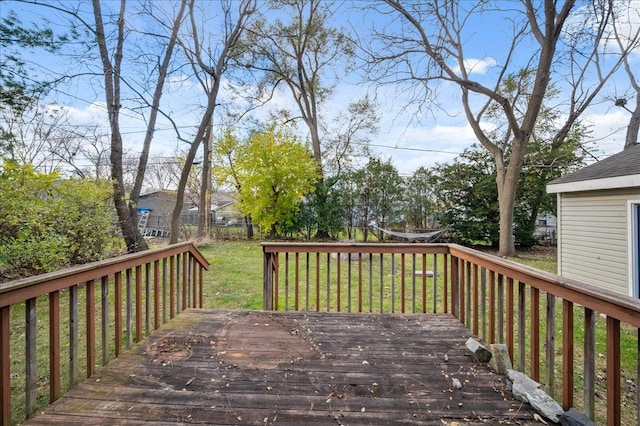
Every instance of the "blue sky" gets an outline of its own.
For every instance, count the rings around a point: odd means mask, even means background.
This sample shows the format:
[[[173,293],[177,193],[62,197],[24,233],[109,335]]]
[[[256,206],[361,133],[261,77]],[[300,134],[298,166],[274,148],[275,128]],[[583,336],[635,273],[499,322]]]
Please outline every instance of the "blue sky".
[[[375,94],[380,118],[378,134],[371,136],[372,150],[383,158],[389,158],[403,175],[408,175],[421,166],[429,167],[437,163],[451,162],[461,152],[476,141],[464,115],[458,98],[459,92],[455,86],[441,85],[439,101],[443,109],[419,112],[416,106],[409,104],[407,87],[395,85],[376,87],[361,81],[358,73],[352,73],[337,85],[333,97],[323,108],[325,115],[331,117],[345,109],[349,102],[354,102],[366,93]],[[487,14],[478,19],[470,29],[465,49],[469,60],[474,66],[473,78],[486,82],[495,70],[490,66],[501,63],[508,38],[508,28],[504,21],[497,20],[493,15]],[[583,118],[584,123],[593,127],[590,138],[599,156],[603,157],[622,149],[629,114],[607,102],[602,102],[587,111]],[[103,95],[98,85],[99,77],[75,80],[53,99],[66,108],[73,121],[79,123],[102,123],[107,129]],[[172,116],[185,132],[198,120],[193,101],[201,95],[198,86],[192,81],[182,81],[176,76],[169,85],[163,103],[171,112]],[[2,1],[0,5],[0,13],[4,16],[11,9],[16,10],[24,23],[37,22],[44,18],[64,31],[65,18],[52,11],[11,1]],[[362,10],[363,2],[356,2],[356,8],[343,6],[338,16],[346,27],[365,27],[369,25],[384,25],[384,18],[370,10]],[[125,142],[132,151],[138,151],[143,136],[144,126],[134,113],[123,110],[121,121]],[[175,154],[177,142],[168,122],[161,119],[154,142],[153,155],[170,156]],[[64,55],[46,55],[36,51],[38,62],[53,70],[73,69],[73,60]],[[277,107],[294,108],[289,92],[281,90],[269,105],[253,112],[255,118],[266,119],[270,109]],[[149,24],[142,15],[130,21],[135,29],[148,28]],[[621,74],[614,82],[618,92],[629,85]],[[640,1],[634,0],[628,4],[635,10],[640,9]],[[306,138],[306,127],[300,126],[297,133]],[[230,91],[222,90],[221,95],[227,100],[231,99]],[[118,2],[106,1],[104,7],[117,7]],[[93,62],[84,69],[97,69],[99,62]],[[89,12],[91,6],[86,2],[81,6]],[[602,96],[612,95],[609,89]],[[633,59],[638,65],[638,54]]]

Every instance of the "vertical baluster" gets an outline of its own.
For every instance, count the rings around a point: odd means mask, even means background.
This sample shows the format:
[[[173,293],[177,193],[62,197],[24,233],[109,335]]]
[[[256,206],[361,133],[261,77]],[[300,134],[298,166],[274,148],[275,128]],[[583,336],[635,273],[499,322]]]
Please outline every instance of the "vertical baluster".
[[[437,311],[438,287],[437,289],[438,269],[437,254],[433,253],[433,266],[432,270],[433,274],[432,281],[432,289],[433,305],[432,307],[433,313],[436,313]],[[424,255],[425,261],[426,259],[426,255]],[[444,273],[445,277],[446,277],[446,272]],[[446,284],[443,285],[446,286]],[[426,314],[426,309],[425,312]]]
[[[406,293],[405,272],[405,268],[406,270],[405,263],[405,253],[401,253],[401,263],[400,267],[401,271],[401,313],[405,313],[405,297]]]
[[[512,360],[515,360],[514,355],[514,310],[514,281],[512,277],[507,277],[507,285],[506,308],[506,343],[508,347],[510,356]]]
[[[426,282],[427,256],[425,252],[422,255],[422,313],[427,313],[427,303],[426,292],[427,294]],[[433,256],[433,266],[432,289],[432,310],[435,314],[437,307],[437,282],[435,278],[437,275],[437,268],[436,253]]]
[[[395,295],[395,254],[391,252],[391,313],[395,313],[395,300],[396,302]]]
[[[135,279],[135,321],[136,325],[135,336],[135,341],[137,342],[141,341],[142,337],[142,299],[143,295],[142,286],[142,269],[141,265],[136,266]]]
[[[263,247],[263,310],[268,311],[273,310],[273,276],[274,270],[273,263],[272,259],[273,257],[272,253],[268,253]]]
[[[478,273],[478,264],[473,264],[472,280],[473,294],[473,331],[476,336],[479,334],[479,296]]]
[[[94,374],[95,362],[96,336],[95,323],[95,280],[89,280],[85,282],[86,296],[86,354],[87,372],[86,377],[90,377]]]
[[[379,280],[380,286],[379,284],[380,302],[380,313],[383,313],[383,301],[384,289],[383,268],[383,253],[380,253],[380,267]]]
[[[341,256],[338,252],[336,260],[336,284],[337,284],[336,288],[337,308],[336,307],[337,312],[341,312]],[[348,262],[350,262],[351,253],[347,253],[348,257]]]
[[[176,279],[176,256],[171,256],[169,260],[170,261],[169,272],[170,276],[169,285],[169,318],[171,319],[175,316],[176,302],[176,284],[177,286]]]
[[[459,269],[458,290],[459,294],[458,307],[459,318],[461,323],[467,325],[467,313],[466,294],[467,296],[466,288],[467,282],[465,278],[465,261],[460,259],[459,262]]]
[[[562,349],[563,355],[563,390],[562,405],[564,410],[569,410],[573,405],[574,365],[573,367],[574,355],[574,330],[573,307],[573,303],[563,298],[563,345]],[[611,380],[611,375],[608,379]]]
[[[487,286],[486,277],[486,268],[482,267],[480,271],[480,296],[481,304],[480,308],[481,326],[481,331],[482,339],[486,341],[487,337],[487,332],[486,327],[487,323],[486,306],[486,284]]]
[[[412,283],[412,308],[411,312],[414,313],[416,312],[416,272],[416,255],[414,252],[412,255],[412,265],[411,269]]]
[[[204,306],[204,268],[200,265],[198,265],[199,275],[199,308],[203,308]]]
[[[496,275],[495,271],[491,270],[489,272],[489,343],[496,343],[496,287]]]
[[[133,322],[132,313],[133,309],[132,292],[132,273],[131,269],[127,269],[125,278],[126,280],[125,284],[126,300],[126,310],[125,314],[126,320],[126,347],[128,350],[131,346],[133,341],[132,334]]]
[[[69,381],[69,387],[72,388],[76,386],[78,382],[78,285],[73,285],[68,289],[69,301]]]
[[[26,419],[30,418],[36,411],[37,407],[37,340],[37,323],[36,298],[32,298],[25,301],[25,331],[26,335],[25,370],[25,389],[26,387],[25,405]],[[8,360],[10,352],[7,350],[1,353],[5,354]],[[6,423],[0,422],[1,425]],[[10,309],[7,307],[7,311]]]
[[[4,306],[0,308],[0,424],[7,425],[11,424],[11,407],[10,356],[10,306]]]
[[[363,301],[362,298],[363,293],[362,264],[362,254],[360,251],[358,254],[358,312],[362,312]]]
[[[460,317],[458,301],[459,287],[459,259],[451,254],[451,263],[450,267],[451,271],[451,299],[450,303],[451,309],[451,313],[460,320]]]
[[[168,260],[166,257],[162,259],[162,292],[161,290],[162,296],[162,322],[163,324],[167,322],[167,279],[168,275],[167,270],[168,264]]]
[[[109,357],[109,339],[108,334],[109,324],[109,281],[108,276],[103,276],[101,279],[101,336],[102,360],[101,365],[103,366],[107,364]]]
[[[369,253],[369,313],[373,312],[373,253]]]
[[[472,273],[471,262],[468,261],[464,262],[465,268],[465,281],[464,279],[466,290],[465,296],[466,316],[466,321],[465,323],[470,330],[472,329],[472,303],[471,299],[472,295]]]
[[[299,256],[299,252],[296,252],[295,255],[295,310],[298,311],[299,309]]]
[[[526,317],[525,306],[526,301],[525,290],[525,283],[519,281],[518,286],[518,371],[525,372],[525,329]]]
[[[121,351],[122,333],[123,333],[122,324],[122,275],[120,271],[116,271],[114,275],[114,297],[115,307],[114,311],[115,321],[115,336],[114,340],[115,346],[115,357],[119,356]]]
[[[60,358],[60,298],[59,290],[49,293],[49,357],[50,363],[49,382],[49,402],[51,403],[57,400],[61,394],[61,381]]]
[[[448,291],[449,283],[448,270],[449,272],[448,266],[448,262],[449,256],[446,252],[443,256],[443,292],[442,296],[443,306],[443,312],[448,314]]]
[[[188,300],[187,300],[189,292],[189,286],[190,284],[188,278],[188,261],[187,254],[183,253],[181,262],[182,266],[182,278],[181,282],[182,286],[181,309],[182,312],[187,308],[187,304]]]
[[[181,296],[180,298],[181,290],[181,286],[185,284],[182,281],[182,274],[180,273],[181,267],[181,256],[176,254],[175,259],[175,268],[176,266],[175,275],[175,316],[181,312]]]
[[[606,320],[607,360],[607,424],[611,426],[621,424],[621,381],[620,359],[621,357],[620,340],[620,321],[614,318],[608,316]]]
[[[584,412],[591,420],[595,420],[595,361],[596,353],[595,330],[595,312],[588,308],[584,308],[585,333],[584,336]]]
[[[306,311],[309,311],[310,285],[310,254],[308,251],[306,254]]]
[[[192,275],[191,279],[192,293],[191,308],[199,308],[199,289],[201,286],[201,282],[198,281],[197,271],[198,265],[195,258],[189,253],[189,259],[191,266],[190,270]]]
[[[352,263],[350,258],[349,257],[347,276],[347,282],[348,304],[348,312],[352,312]],[[351,256],[351,254],[348,255]]]
[[[154,305],[154,330],[159,328],[160,324],[160,261],[156,260],[154,263],[153,285],[153,289],[154,297],[153,295]]]
[[[530,308],[530,315],[531,319],[530,328],[531,342],[530,346],[531,364],[531,377],[538,382],[540,378],[540,308],[539,289],[531,287],[530,290],[531,295]]]
[[[289,252],[286,252],[285,255],[285,311],[289,311]]]
[[[320,252],[316,253],[316,285],[316,312],[320,312]]]
[[[326,289],[327,309],[326,307],[327,312],[330,312],[331,302],[330,292],[331,282],[331,272],[330,270],[331,266],[330,257],[330,253],[327,252],[326,255],[327,259],[326,264],[327,262],[326,284]]]
[[[498,310],[497,308],[498,314],[498,343],[504,343],[504,282],[504,277],[501,273],[498,276]]]
[[[145,278],[145,331],[146,335],[150,335],[151,325],[151,267],[151,263],[145,263],[145,272],[144,276]]]
[[[546,386],[545,390],[549,395],[553,397],[555,393],[555,309],[556,299],[554,295],[547,293],[546,296],[546,373]]]
[[[273,275],[273,284],[272,282],[273,290],[273,306],[270,308],[273,310],[279,310],[279,285],[280,279],[279,281],[280,276],[279,271],[280,273],[279,262],[279,253],[277,252],[271,254],[271,260],[273,267],[274,274]]]

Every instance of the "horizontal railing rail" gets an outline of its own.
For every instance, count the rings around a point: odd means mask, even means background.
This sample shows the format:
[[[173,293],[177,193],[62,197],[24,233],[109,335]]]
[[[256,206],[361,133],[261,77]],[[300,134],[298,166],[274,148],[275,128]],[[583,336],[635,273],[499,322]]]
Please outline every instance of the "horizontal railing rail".
[[[515,368],[544,384],[546,392],[557,397],[565,411],[575,406],[592,419],[612,425],[639,423],[637,387],[632,389],[633,398],[621,401],[622,383],[638,383],[639,354],[640,301],[455,244],[361,244],[263,243],[264,263],[263,299],[265,310],[292,310],[366,312],[443,312],[453,314],[475,334],[488,343],[506,343]],[[621,377],[621,330],[629,342],[624,349],[633,352],[633,371],[625,371],[627,379]],[[579,390],[584,394],[582,399],[574,397]],[[604,378],[607,386],[599,387]]]
[[[39,407],[52,403],[81,380],[94,374],[98,365],[105,365],[159,326],[185,309],[203,307],[203,271],[209,269],[209,263],[192,243],[184,243],[123,256],[0,284],[0,425],[19,423],[33,415]]]

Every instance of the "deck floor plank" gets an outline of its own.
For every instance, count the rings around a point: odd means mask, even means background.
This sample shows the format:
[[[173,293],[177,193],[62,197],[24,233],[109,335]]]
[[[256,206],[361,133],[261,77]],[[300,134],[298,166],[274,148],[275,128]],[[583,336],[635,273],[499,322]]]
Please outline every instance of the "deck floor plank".
[[[358,314],[191,310],[183,313],[71,391],[26,424],[33,425],[56,424],[78,425],[95,424],[122,425],[148,423],[161,425],[190,424],[336,424],[340,425],[425,424],[534,424],[531,407],[515,400],[507,390],[504,379],[473,359],[463,345],[471,333],[450,314]],[[453,389],[452,380],[455,376],[463,385],[463,389]]]

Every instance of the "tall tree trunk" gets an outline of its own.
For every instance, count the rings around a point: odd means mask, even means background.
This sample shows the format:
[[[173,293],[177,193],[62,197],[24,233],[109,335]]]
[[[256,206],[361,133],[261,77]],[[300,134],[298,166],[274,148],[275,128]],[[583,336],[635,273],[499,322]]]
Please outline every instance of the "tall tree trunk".
[[[211,164],[212,129],[214,127],[212,122],[207,131],[203,141],[203,153],[202,176],[200,195],[199,217],[197,234],[197,238],[204,238],[208,236],[212,225],[211,220],[211,201],[212,193]]]
[[[245,224],[246,228],[246,237],[248,240],[252,240],[254,236],[253,223],[252,225],[251,217],[249,216],[245,216],[244,219]]]
[[[628,124],[625,141],[624,149],[630,148],[638,144],[639,142],[638,138],[640,126],[640,87],[636,86],[636,104],[635,109],[630,113],[632,114]]]
[[[134,207],[129,206],[124,185],[123,174],[122,155],[123,151],[121,135],[119,125],[120,95],[120,77],[124,38],[124,26],[125,0],[121,0],[118,21],[117,45],[114,54],[114,63],[111,62],[110,55],[106,43],[100,0],[93,0],[93,9],[96,28],[96,35],[104,72],[105,91],[111,134],[111,176],[114,190],[113,197],[120,227],[128,252],[137,252],[148,248],[147,244],[139,231]]]

